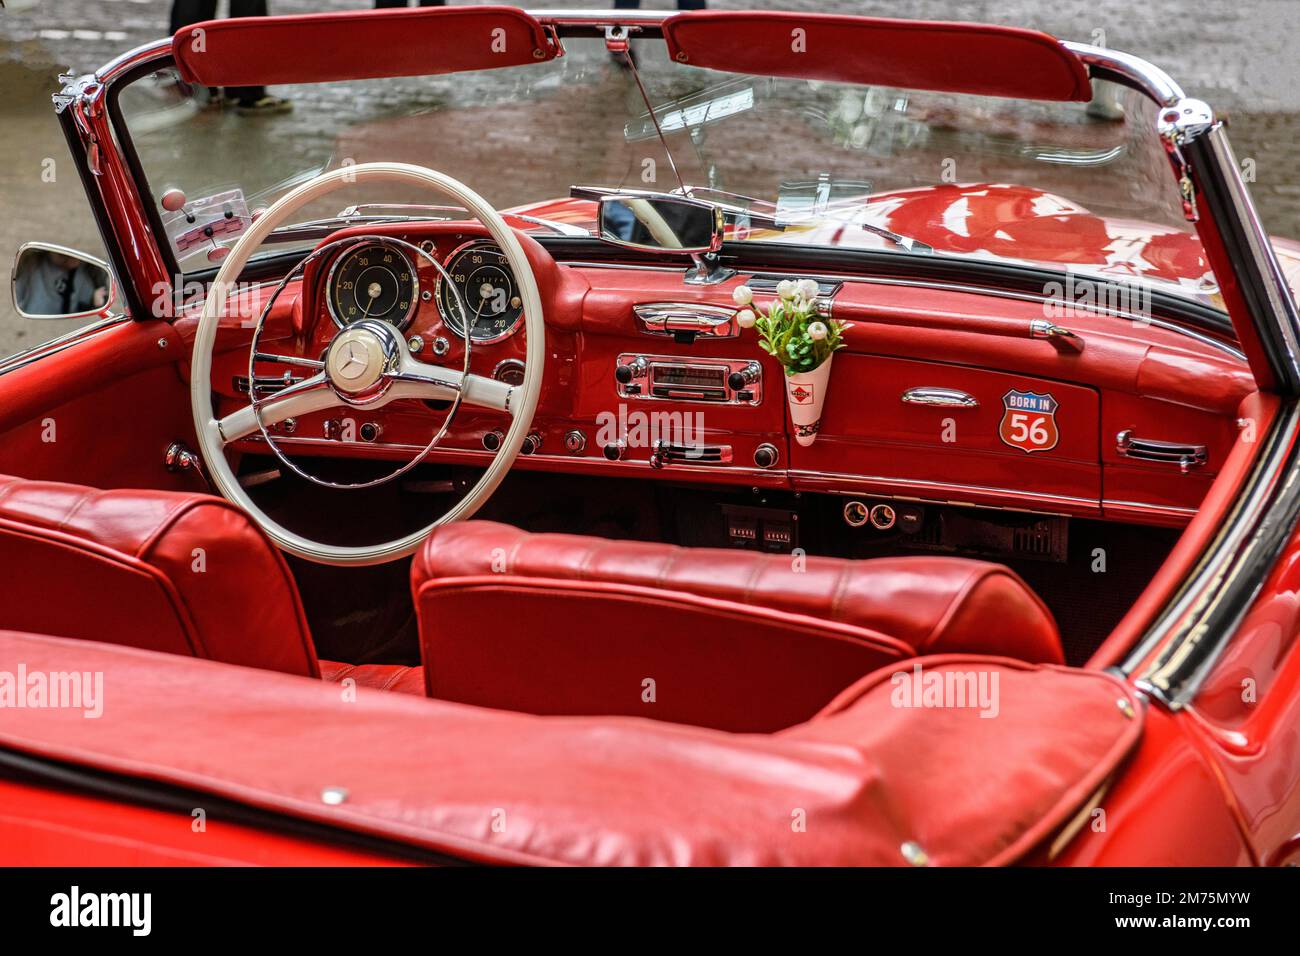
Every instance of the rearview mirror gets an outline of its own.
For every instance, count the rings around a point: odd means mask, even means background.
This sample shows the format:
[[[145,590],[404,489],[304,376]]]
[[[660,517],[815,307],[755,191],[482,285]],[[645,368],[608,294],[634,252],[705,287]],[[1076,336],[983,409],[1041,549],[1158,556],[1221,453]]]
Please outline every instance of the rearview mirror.
[[[713,253],[721,249],[723,236],[723,212],[710,203],[674,195],[648,193],[623,193],[601,197],[599,211],[600,238],[613,244],[633,249],[695,255]]]
[[[17,253],[11,275],[11,288],[15,310],[26,319],[69,319],[95,316],[107,312],[116,299],[116,286],[107,264],[103,261],[73,249],[48,243],[31,242],[23,245]]]

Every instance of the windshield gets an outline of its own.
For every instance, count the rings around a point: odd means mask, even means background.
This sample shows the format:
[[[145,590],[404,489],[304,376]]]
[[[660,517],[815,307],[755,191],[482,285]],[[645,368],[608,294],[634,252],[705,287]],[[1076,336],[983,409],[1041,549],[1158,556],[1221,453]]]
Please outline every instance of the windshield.
[[[515,225],[542,233],[588,234],[596,208],[586,187],[684,191],[728,206],[731,241],[788,243],[1013,262],[1134,282],[1223,308],[1199,243],[1186,219],[1155,129],[1154,105],[1126,88],[1098,82],[1093,103],[1049,103],[721,73],[673,63],[657,39],[633,42],[644,98],[630,69],[597,39],[565,38],[566,56],[542,64],[465,74],[276,87],[293,109],[278,115],[243,115],[211,91],[187,87],[172,70],[140,78],[122,91],[118,105],[182,272],[210,269],[255,213],[301,181],[339,165],[384,160],[427,165],[465,182],[499,208],[526,213]],[[458,218],[460,211],[438,207],[441,196],[369,191],[299,213],[316,227],[282,230],[260,255],[313,245],[344,219]]]

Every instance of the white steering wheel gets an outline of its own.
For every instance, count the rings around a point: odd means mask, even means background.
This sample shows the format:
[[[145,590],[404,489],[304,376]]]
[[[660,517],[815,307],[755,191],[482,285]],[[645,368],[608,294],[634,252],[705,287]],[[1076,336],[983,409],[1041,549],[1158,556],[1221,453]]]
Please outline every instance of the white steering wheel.
[[[321,175],[287,193],[254,222],[226,256],[206,299],[193,344],[191,387],[192,408],[199,446],[211,479],[224,497],[247,512],[281,549],[327,565],[363,565],[380,563],[411,554],[437,525],[471,517],[494,492],[517,457],[532,420],[540,394],[545,350],[545,324],[536,276],[515,233],[483,198],[455,179],[425,167],[397,163],[370,163],[344,167]],[[319,368],[315,375],[217,420],[214,413],[211,384],[212,354],[220,322],[238,275],[267,236],[301,207],[345,186],[377,182],[394,182],[431,187],[450,197],[479,221],[502,250],[516,278],[523,306],[527,350],[523,383],[514,387],[487,377],[418,361],[408,351],[401,336],[385,323],[369,320],[351,325],[334,337],[321,362],[298,358],[291,363]],[[289,418],[340,406],[376,410],[397,399],[460,400],[458,402],[507,412],[512,418],[492,463],[463,498],[436,521],[399,539],[365,547],[342,547],[314,541],[281,526],[254,503],[230,468],[223,451],[225,445]]]

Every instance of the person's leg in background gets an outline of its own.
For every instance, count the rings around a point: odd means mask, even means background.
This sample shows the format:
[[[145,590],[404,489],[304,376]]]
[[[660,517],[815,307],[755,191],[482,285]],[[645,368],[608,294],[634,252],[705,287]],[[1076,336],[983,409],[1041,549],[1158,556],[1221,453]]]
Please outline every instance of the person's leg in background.
[[[268,94],[264,86],[252,87],[230,87],[225,90],[227,98],[235,100],[236,109],[241,113],[253,114],[278,113],[288,111],[293,105],[286,99]],[[230,0],[230,16],[234,18],[268,16],[267,0]]]
[[[174,0],[171,11],[170,20],[170,33],[174,34],[184,26],[213,19],[216,17],[217,0]]]

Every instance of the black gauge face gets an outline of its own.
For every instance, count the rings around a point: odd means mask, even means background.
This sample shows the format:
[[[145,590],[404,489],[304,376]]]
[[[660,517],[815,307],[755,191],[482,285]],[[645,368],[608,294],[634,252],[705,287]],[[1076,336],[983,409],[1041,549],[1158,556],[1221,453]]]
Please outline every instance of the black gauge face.
[[[455,251],[446,263],[446,268],[469,314],[470,322],[470,338],[476,343],[490,343],[504,339],[515,332],[523,319],[522,304],[515,278],[500,248],[491,242],[473,242]],[[439,311],[447,325],[460,337],[466,333],[460,307],[446,279],[442,277],[438,284],[437,296]]]
[[[345,250],[333,264],[327,282],[327,301],[329,310],[337,325],[345,326],[367,318],[380,319],[400,328],[404,327],[414,313],[418,296],[418,279],[405,252],[397,246],[379,241],[367,240]]]

